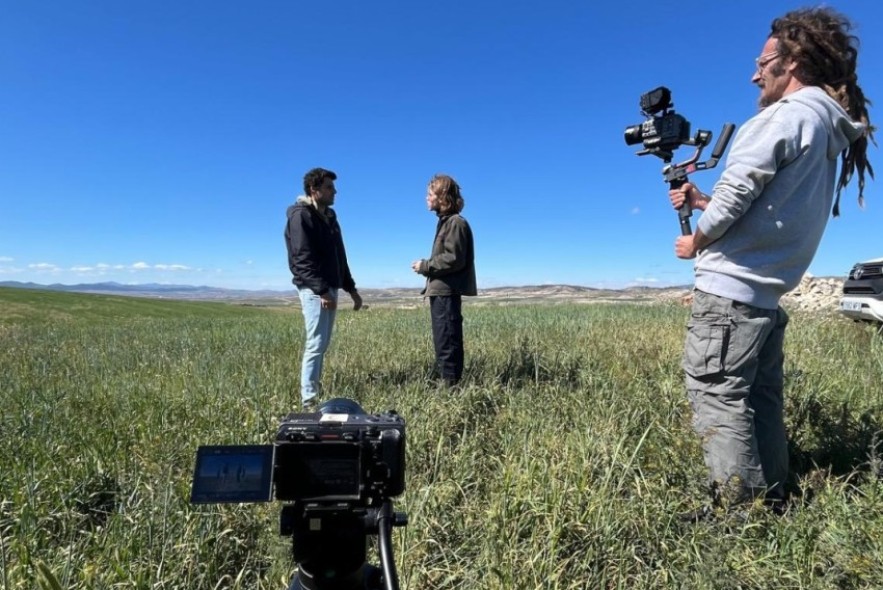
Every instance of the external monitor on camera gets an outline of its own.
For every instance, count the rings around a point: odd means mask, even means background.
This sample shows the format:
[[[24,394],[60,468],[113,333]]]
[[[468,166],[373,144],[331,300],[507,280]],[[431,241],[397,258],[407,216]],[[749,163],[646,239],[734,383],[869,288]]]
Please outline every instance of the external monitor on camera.
[[[272,500],[272,481],[274,445],[232,445],[230,446],[202,446],[198,448],[191,493],[191,504],[219,503],[267,502]]]

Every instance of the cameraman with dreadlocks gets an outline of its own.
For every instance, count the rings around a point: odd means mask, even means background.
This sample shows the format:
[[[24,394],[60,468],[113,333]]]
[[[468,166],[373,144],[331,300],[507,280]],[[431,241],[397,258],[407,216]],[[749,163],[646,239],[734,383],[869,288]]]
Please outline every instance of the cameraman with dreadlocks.
[[[745,123],[736,136],[724,169],[709,198],[688,183],[670,192],[670,201],[678,209],[687,198],[693,208],[704,211],[692,235],[678,237],[674,253],[681,259],[695,259],[695,289],[683,360],[687,392],[694,414],[693,426],[701,438],[711,486],[713,506],[729,507],[761,498],[778,513],[785,509],[788,450],[783,415],[783,342],[788,316],[778,303],[782,295],[797,286],[816,252],[829,215],[838,216],[840,192],[858,171],[858,202],[862,205],[865,174],[874,175],[865,153],[874,130],[869,121],[868,102],[857,82],[858,39],[849,33],[853,26],[846,17],[827,7],[795,10],[773,21],[771,31],[757,60],[752,82],[760,88],[759,113]],[[684,520],[700,520],[713,515],[712,507],[681,515]]]

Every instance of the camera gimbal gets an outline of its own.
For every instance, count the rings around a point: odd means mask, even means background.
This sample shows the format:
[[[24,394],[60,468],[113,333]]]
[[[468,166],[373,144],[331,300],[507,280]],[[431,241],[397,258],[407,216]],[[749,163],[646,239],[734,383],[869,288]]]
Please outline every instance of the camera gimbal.
[[[735,124],[729,123],[725,124],[709,159],[703,162],[698,162],[702,152],[712,139],[712,131],[698,130],[694,136],[690,135],[690,123],[681,115],[674,112],[670,89],[664,87],[660,87],[642,95],[640,101],[641,111],[647,118],[643,123],[626,128],[624,136],[627,145],[642,143],[644,149],[636,153],[640,156],[653,155],[663,159],[666,165],[662,169],[664,181],[669,183],[671,189],[679,188],[688,181],[688,174],[698,171],[712,168],[716,166],[727,146],[735,128]],[[686,199],[678,211],[682,236],[692,234],[690,223],[692,208]],[[670,164],[674,157],[674,150],[683,145],[697,146],[694,154],[682,163]]]
[[[667,163],[663,168],[662,172],[665,182],[668,182],[671,189],[675,189],[684,185],[688,180],[688,174],[698,171],[709,169],[716,166],[727,146],[735,127],[733,123],[726,123],[722,130],[721,135],[716,143],[708,160],[701,162],[697,162],[704,148],[710,141],[712,136],[711,132],[701,130],[697,132],[697,149],[690,158],[682,162],[674,164],[669,164],[670,160],[663,160]],[[689,203],[686,199],[678,211],[679,221],[682,235],[692,235],[690,220],[692,210]]]

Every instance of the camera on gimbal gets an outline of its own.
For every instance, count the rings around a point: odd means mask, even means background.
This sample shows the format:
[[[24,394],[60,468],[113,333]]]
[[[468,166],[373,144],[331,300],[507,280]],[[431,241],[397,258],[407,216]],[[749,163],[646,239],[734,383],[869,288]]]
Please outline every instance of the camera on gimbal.
[[[642,144],[644,149],[636,153],[640,156],[653,155],[664,160],[663,177],[673,190],[687,183],[689,173],[715,167],[726,148],[735,127],[732,123],[726,123],[709,159],[704,162],[697,162],[702,151],[709,143],[712,137],[712,131],[700,130],[691,137],[690,124],[685,117],[674,112],[669,88],[661,86],[640,96],[640,110],[647,118],[643,123],[627,127],[623,135],[627,145]],[[687,200],[678,211],[682,235],[688,235],[692,233],[689,219],[693,213]],[[670,164],[674,156],[674,151],[682,145],[696,146],[696,150],[692,157],[683,162]]]
[[[691,141],[690,132],[690,123],[681,115],[674,112],[670,89],[664,87],[660,87],[640,96],[640,105],[641,111],[647,118],[643,123],[627,127],[624,134],[626,145],[633,145],[641,142],[646,150],[638,155],[652,154],[672,157],[674,149]]]
[[[291,413],[281,421],[273,445],[200,446],[198,450],[191,495],[191,503],[267,502],[274,498],[285,503],[280,518],[280,535],[292,537],[294,559],[298,565],[298,574],[289,589],[324,590],[396,589],[398,585],[391,544],[391,527],[407,525],[407,516],[392,510],[392,499],[405,490],[405,421],[393,411],[368,415],[355,401],[339,398],[321,404],[316,413]],[[382,569],[366,564],[368,534],[378,534]]]

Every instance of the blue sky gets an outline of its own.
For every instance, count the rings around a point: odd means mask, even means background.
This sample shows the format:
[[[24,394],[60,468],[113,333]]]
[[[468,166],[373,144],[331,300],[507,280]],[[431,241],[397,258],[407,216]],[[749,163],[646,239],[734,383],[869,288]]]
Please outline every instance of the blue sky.
[[[423,281],[409,269],[411,261],[429,254],[435,223],[424,202],[426,182],[439,171],[459,180],[466,200],[465,214],[475,232],[479,287],[557,283],[604,287],[691,283],[692,263],[674,258],[673,243],[680,230],[656,158],[640,158],[623,142],[624,127],[641,122],[639,95],[662,84],[672,89],[676,111],[716,136],[725,122],[740,124],[756,112],[757,89],[749,82],[772,18],[806,3],[791,1],[580,2],[555,0],[343,1],[64,1],[33,0],[4,2],[0,18],[0,281],[170,283],[257,289],[291,288],[282,233],[286,208],[302,190],[302,174],[316,165],[337,171],[337,206],[355,280],[362,287],[417,287]],[[810,271],[816,275],[843,275],[855,261],[883,255],[883,178],[867,185],[865,210],[858,209],[854,185],[844,193],[841,218],[832,220]],[[883,39],[883,4],[866,0],[828,2],[854,19],[862,43],[858,79],[871,101],[883,101]],[[709,192],[722,167],[694,175],[694,182]],[[872,148],[871,161],[883,170],[879,150]],[[676,155],[680,161],[693,153],[685,146]]]

